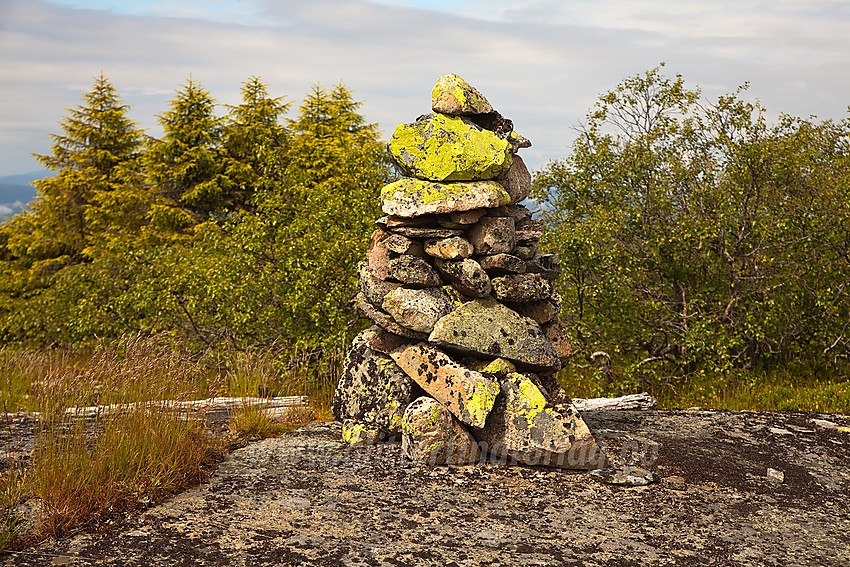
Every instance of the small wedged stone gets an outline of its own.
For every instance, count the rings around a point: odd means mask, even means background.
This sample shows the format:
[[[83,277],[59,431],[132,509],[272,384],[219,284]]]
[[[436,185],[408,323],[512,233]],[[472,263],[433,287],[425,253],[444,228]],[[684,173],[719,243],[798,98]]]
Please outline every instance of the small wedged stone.
[[[385,296],[393,290],[402,286],[402,284],[383,280],[375,277],[369,268],[367,262],[360,262],[358,265],[358,280],[360,291],[365,295],[367,300],[374,305],[381,305]]]
[[[511,254],[502,253],[493,255],[477,257],[476,260],[487,273],[492,276],[496,276],[508,274],[525,273],[526,269],[526,262],[517,256]]]
[[[399,226],[389,229],[394,233],[403,235],[412,238],[449,238],[455,236],[463,235],[464,229],[454,229],[442,227],[415,227]]]
[[[608,459],[579,413],[571,403],[555,405],[548,403],[533,375],[511,373],[500,379],[501,393],[483,429],[471,431],[483,449],[493,456],[510,459],[526,464],[572,469],[592,469],[605,466]]]
[[[551,282],[541,274],[513,274],[491,278],[491,282],[494,296],[501,301],[521,303],[522,302],[538,301],[551,297],[553,290]]]
[[[504,253],[510,253],[515,247],[515,224],[513,218],[507,217],[491,217],[487,216],[481,218],[468,232],[468,237],[477,255],[490,255]]]
[[[367,330],[362,333],[363,339],[368,347],[374,351],[382,354],[387,355],[393,350],[403,345],[412,343],[411,339],[392,333],[376,325]]]
[[[516,244],[522,246],[536,246],[542,236],[543,232],[538,230],[528,229],[516,230]]]
[[[414,122],[397,126],[388,144],[389,150],[395,162],[405,174],[423,180],[437,182],[466,181],[493,179],[509,169],[513,160],[508,142],[495,134],[461,117],[435,113],[421,116]]]
[[[401,287],[392,291],[385,296],[382,303],[383,310],[392,316],[397,323],[412,330],[425,333],[430,333],[437,321],[443,316],[451,312],[455,307],[441,287],[432,287],[420,289],[413,289]]]
[[[471,257],[473,250],[472,244],[466,239],[462,237],[451,237],[442,239],[429,239],[424,242],[424,252],[433,257],[449,260],[456,260]]]
[[[531,220],[532,214],[530,210],[524,205],[513,203],[486,210],[486,216],[503,217],[509,217],[513,218],[515,222],[516,230],[523,230]]]
[[[388,230],[400,227],[429,227],[434,226],[437,222],[439,215],[429,214],[415,217],[403,217],[392,215],[385,215],[376,220],[375,224],[384,230]]]
[[[411,178],[403,178],[383,187],[381,191],[381,207],[385,214],[401,217],[416,217],[421,215],[457,212],[490,207],[496,207],[510,202],[510,194],[497,182],[493,180],[446,183],[438,183]]]
[[[418,257],[409,255],[401,255],[386,262],[386,270],[388,274],[388,279],[392,279],[404,284],[428,287],[441,286],[443,283],[436,271],[424,260]]]
[[[463,353],[475,353],[488,357],[502,357],[540,371],[560,369],[560,362],[554,350],[537,323],[519,314],[492,298],[481,298],[469,301],[438,321],[428,338],[429,342]]]
[[[386,240],[384,244],[388,250],[397,254],[407,254],[421,257],[423,249],[421,243],[414,241],[403,235],[396,233],[392,233]]]
[[[567,329],[563,324],[557,314],[551,321],[541,325],[544,334],[552,345],[555,352],[563,364],[571,357],[574,351],[574,347],[570,341]]]
[[[531,175],[527,167],[520,156],[514,155],[509,169],[498,177],[497,179],[503,186],[511,197],[511,203],[518,203],[527,198],[531,188]]]
[[[368,328],[356,336],[344,360],[343,371],[335,390],[332,409],[335,420],[343,422],[350,420],[364,426],[353,439],[369,440],[376,427],[387,436],[399,435],[401,431],[401,420],[404,410],[418,391],[414,381],[389,357],[373,350],[369,347],[365,336],[376,331]],[[354,436],[354,429],[349,429],[350,433]]]
[[[461,225],[471,225],[476,223],[488,210],[484,208],[479,208],[465,211],[453,212],[447,214],[449,220],[453,223]]]
[[[407,407],[403,417],[402,428],[402,453],[411,460],[433,465],[453,464],[457,465],[478,462],[481,454],[475,439],[452,414],[450,411],[433,398],[423,396],[415,400]]]
[[[393,235],[379,228],[374,231],[366,255],[369,271],[376,277],[382,280],[388,279],[390,274],[387,265],[394,256],[387,246],[387,240]]]
[[[444,260],[437,258],[434,265],[447,281],[451,282],[454,287],[463,294],[469,297],[483,297],[489,295],[492,289],[489,276],[475,260],[468,258],[458,261]]]
[[[532,319],[541,325],[551,321],[561,312],[561,296],[557,291],[553,291],[551,296],[543,300],[521,303],[506,303],[506,305],[524,316]]]
[[[519,149],[531,147],[533,143],[528,139],[514,131],[513,131],[505,138],[511,146],[511,151],[515,154]]]
[[[527,272],[532,273],[539,273],[549,280],[555,280],[561,273],[560,258],[558,254],[537,254],[527,262]]]
[[[518,246],[517,245],[511,253],[524,260],[529,260],[533,258],[537,251],[537,246],[532,247]]]
[[[487,417],[494,404],[499,391],[499,385],[493,376],[484,374],[468,369],[454,361],[450,356],[433,345],[424,343],[403,345],[392,351],[390,355],[397,365],[427,393],[444,405],[458,420],[475,428],[483,427]]]
[[[517,371],[516,366],[509,360],[502,358],[498,358],[485,363],[482,361],[481,366],[475,369],[483,373],[487,373],[494,374],[501,378],[510,373]]]
[[[428,334],[415,331],[406,328],[400,325],[388,314],[376,307],[367,300],[365,295],[361,292],[355,297],[355,305],[359,311],[377,325],[391,333],[409,338],[418,339],[422,339],[427,338]]]
[[[431,105],[434,112],[452,115],[463,115],[487,113],[494,111],[492,107],[485,97],[472,86],[456,74],[448,74],[439,78],[431,94]]]

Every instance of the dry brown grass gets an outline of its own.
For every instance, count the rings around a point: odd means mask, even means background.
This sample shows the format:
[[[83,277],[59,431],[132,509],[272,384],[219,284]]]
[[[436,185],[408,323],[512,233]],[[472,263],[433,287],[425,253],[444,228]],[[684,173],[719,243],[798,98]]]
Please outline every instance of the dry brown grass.
[[[215,395],[242,396],[271,396],[308,395],[311,407],[291,412],[284,421],[275,421],[259,406],[245,405],[237,411],[229,425],[232,432],[245,440],[275,436],[307,422],[331,418],[331,402],[343,359],[340,352],[322,358],[305,350],[294,354],[268,349],[219,355],[198,361],[173,349],[165,339],[132,336],[101,344],[89,350],[35,350],[7,347],[0,348],[0,389],[7,411],[35,411],[41,413],[36,433],[36,449],[27,468],[11,467],[0,474],[0,510],[35,496],[43,501],[46,514],[35,538],[60,534],[74,528],[91,526],[159,501],[171,494],[202,481],[225,452],[229,440],[209,433],[202,420],[168,411],[145,402],[207,398]],[[131,412],[85,419],[73,418],[64,412],[69,407],[139,403]],[[0,516],[0,551],[7,546],[28,543],[15,538],[16,521],[10,514]]]

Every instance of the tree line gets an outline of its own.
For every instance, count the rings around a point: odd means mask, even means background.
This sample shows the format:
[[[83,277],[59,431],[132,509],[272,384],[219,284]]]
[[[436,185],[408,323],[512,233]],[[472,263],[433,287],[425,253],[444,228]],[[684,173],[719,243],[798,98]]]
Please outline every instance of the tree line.
[[[269,95],[263,82],[253,77],[242,86],[242,102],[218,118],[215,100],[194,80],[181,87],[159,120],[165,134],[158,140],[139,131],[107,78],[100,76],[82,104],[68,112],[48,154],[37,158],[56,175],[36,182],[39,195],[28,210],[0,226],[0,341],[68,344],[132,332],[167,333],[198,350],[277,344],[317,349],[344,344],[359,325],[350,300],[356,288],[356,264],[363,256],[379,210],[378,191],[396,175],[375,125],[366,123],[348,89],[314,87],[304,98],[294,119],[286,117],[291,105]],[[668,77],[659,68],[625,79],[591,108],[568,156],[536,171],[533,194],[547,229],[543,246],[561,255],[562,318],[573,331],[579,359],[600,360],[625,383],[649,374],[679,379],[700,374],[725,374],[731,370],[799,363],[843,373],[850,345],[850,122],[783,116],[769,123],[762,105],[743,99],[747,86],[709,103],[680,76]]]
[[[23,212],[0,226],[0,341],[42,344],[80,344],[97,337],[166,332],[197,350],[264,345],[324,347],[344,341],[355,315],[348,297],[356,284],[356,263],[364,254],[379,207],[378,190],[395,176],[375,125],[367,124],[349,90],[341,84],[329,91],[317,85],[306,95],[295,118],[285,118],[291,104],[269,95],[266,84],[254,77],[241,87],[242,103],[216,116],[216,102],[198,81],[188,80],[158,119],[164,132],[162,138],[147,137],[127,115],[128,109],[106,76],[99,76],[82,104],[68,111],[47,155],[35,157],[55,175],[35,182],[39,197]]]

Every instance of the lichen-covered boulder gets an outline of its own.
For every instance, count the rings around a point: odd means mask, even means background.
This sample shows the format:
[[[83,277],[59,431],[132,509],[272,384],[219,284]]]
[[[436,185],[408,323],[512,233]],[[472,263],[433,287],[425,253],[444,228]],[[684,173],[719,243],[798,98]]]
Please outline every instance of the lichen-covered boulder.
[[[485,216],[469,229],[468,236],[476,254],[483,255],[489,255],[503,253],[509,253],[514,249],[516,240],[514,219],[510,217],[497,217]]]
[[[491,278],[494,296],[501,301],[510,302],[526,302],[543,300],[551,296],[553,292],[552,284],[547,278],[540,274],[511,274],[503,276]]]
[[[403,178],[383,187],[381,191],[381,204],[384,214],[402,217],[414,217],[427,214],[459,212],[486,207],[496,207],[510,202],[510,196],[500,183],[491,180],[448,183],[438,183],[411,178]]]
[[[399,436],[401,431],[401,421],[405,408],[418,394],[419,390],[414,381],[389,357],[369,348],[366,339],[367,334],[376,332],[375,328],[365,330],[356,336],[344,360],[343,372],[335,391],[333,402],[333,415],[336,420],[344,423],[348,420],[361,425],[361,431],[355,434],[353,427],[348,428],[352,439],[366,439],[375,437],[368,431],[378,428],[386,437]]]
[[[451,312],[456,307],[441,287],[431,287],[420,289],[398,288],[385,295],[382,302],[383,310],[390,314],[396,322],[405,327],[419,332],[430,333],[437,321],[443,316]]]
[[[448,74],[439,78],[432,92],[432,109],[436,112],[453,115],[461,115],[489,113],[494,110],[485,97],[472,86],[456,74]]]
[[[499,385],[494,376],[468,369],[456,362],[444,352],[432,345],[425,343],[403,345],[391,351],[390,355],[397,365],[427,393],[447,407],[458,420],[475,428],[482,428],[499,392]]]
[[[386,434],[377,424],[368,422],[362,422],[350,419],[345,419],[342,424],[342,440],[352,446],[374,445],[380,442],[385,438]]]
[[[433,465],[452,464],[465,464],[479,461],[481,455],[476,440],[454,417],[450,411],[432,398],[423,396],[417,399],[406,408],[402,424],[402,452],[409,459]]]
[[[475,353],[488,357],[502,357],[538,370],[556,370],[560,368],[560,362],[553,348],[536,322],[521,315],[491,298],[481,298],[467,302],[439,320],[429,336],[428,341],[453,350]]]
[[[460,237],[452,237],[441,239],[429,239],[424,242],[424,252],[429,255],[438,258],[450,260],[454,260],[466,258],[472,255],[473,251],[473,247],[467,239]]]
[[[572,469],[591,469],[604,467],[607,463],[607,458],[603,450],[597,444],[590,430],[572,403],[550,404],[546,399],[534,376],[515,373],[510,373],[500,380],[501,392],[484,428],[471,431],[481,445],[481,449],[494,457],[514,459],[520,463]]]
[[[398,124],[389,143],[389,150],[398,166],[408,175],[429,181],[472,181],[497,177],[511,168],[511,156],[510,145],[495,134],[463,118],[441,114],[426,114],[410,124]]]
[[[447,280],[459,291],[463,294],[469,297],[483,297],[489,295],[492,289],[489,276],[477,262],[470,258],[466,258],[458,261],[435,259],[435,265],[437,269],[443,276]]]

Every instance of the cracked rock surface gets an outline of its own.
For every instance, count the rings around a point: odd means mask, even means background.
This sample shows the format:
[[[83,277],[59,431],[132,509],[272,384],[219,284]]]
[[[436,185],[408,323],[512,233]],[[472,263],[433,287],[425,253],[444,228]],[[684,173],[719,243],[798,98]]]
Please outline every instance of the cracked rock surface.
[[[850,466],[850,416],[797,413],[730,412],[694,410],[585,412],[583,417],[616,465],[650,469],[659,480],[646,486],[626,487],[603,483],[586,473],[488,462],[463,467],[430,467],[404,460],[398,443],[348,449],[341,441],[339,423],[315,423],[278,438],[254,443],[231,454],[207,483],[97,534],[76,534],[18,554],[0,554],[0,565],[292,565],[447,566],[587,565],[847,566],[850,562]],[[784,473],[782,483],[768,477],[768,468]],[[819,426],[815,420],[824,420],[836,427]]]

